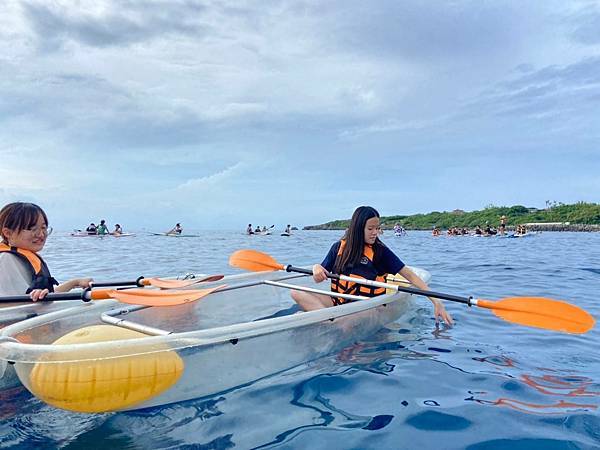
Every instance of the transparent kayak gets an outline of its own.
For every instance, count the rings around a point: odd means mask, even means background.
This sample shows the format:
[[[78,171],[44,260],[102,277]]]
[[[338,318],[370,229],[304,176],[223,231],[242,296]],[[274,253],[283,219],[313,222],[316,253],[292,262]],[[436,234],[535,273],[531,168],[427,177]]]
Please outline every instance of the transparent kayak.
[[[195,302],[173,307],[152,307],[121,304],[114,300],[97,301],[19,322],[0,330],[0,373],[11,362],[22,384],[42,401],[59,408],[90,413],[140,409],[214,395],[332,353],[372,334],[387,324],[394,321],[412,307],[411,295],[397,292],[310,312],[300,312],[290,296],[290,285],[328,290],[327,282],[316,285],[310,277],[282,272],[264,272],[224,277],[221,281],[201,284],[201,288],[227,284],[225,288]],[[421,269],[412,268],[422,279],[429,280],[429,273]]]

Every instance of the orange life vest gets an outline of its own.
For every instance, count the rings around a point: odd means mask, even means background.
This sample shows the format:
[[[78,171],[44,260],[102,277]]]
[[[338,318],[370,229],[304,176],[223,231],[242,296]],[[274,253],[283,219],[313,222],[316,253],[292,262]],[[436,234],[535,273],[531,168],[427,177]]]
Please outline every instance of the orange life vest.
[[[30,285],[26,293],[30,292],[34,289],[47,289],[52,293],[54,290],[54,285],[58,285],[58,283],[51,275],[47,265],[43,259],[34,252],[20,248],[8,246],[8,245],[0,242],[0,253],[10,253],[14,255],[24,262],[31,274],[31,280]]]
[[[342,269],[342,274],[356,278],[362,278],[381,282],[385,282],[387,274],[379,275],[374,264],[374,252],[372,246],[365,244],[362,256],[358,265]],[[374,287],[346,281],[333,279],[331,282],[331,290],[334,292],[371,297],[381,295],[386,293],[385,288]],[[332,298],[334,304],[338,305],[350,301],[342,298]],[[343,250],[345,246],[345,240],[341,240],[340,247],[338,251],[338,258],[342,255]]]

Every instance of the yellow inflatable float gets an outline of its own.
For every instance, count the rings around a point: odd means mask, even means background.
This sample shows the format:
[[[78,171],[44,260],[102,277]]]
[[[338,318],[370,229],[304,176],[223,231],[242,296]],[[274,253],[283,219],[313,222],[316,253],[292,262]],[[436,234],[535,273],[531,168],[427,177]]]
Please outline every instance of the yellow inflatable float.
[[[147,353],[136,348],[136,355],[120,354],[99,355],[97,351],[87,351],[83,349],[69,355],[69,361],[52,361],[52,357],[35,363],[30,375],[30,390],[42,400],[56,407],[76,412],[99,413],[119,410],[145,401],[165,391],[175,384],[183,373],[184,367],[183,361],[176,352],[167,348],[161,350],[155,346]],[[109,341],[136,339],[149,336],[136,331],[109,325],[96,325],[73,331],[56,340],[53,345],[95,343]]]

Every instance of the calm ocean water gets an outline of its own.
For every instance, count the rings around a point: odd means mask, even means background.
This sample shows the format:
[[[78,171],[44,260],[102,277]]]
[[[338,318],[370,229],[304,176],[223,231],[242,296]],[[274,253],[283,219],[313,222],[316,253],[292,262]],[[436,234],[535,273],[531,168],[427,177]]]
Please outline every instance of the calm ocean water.
[[[453,329],[435,328],[430,301],[418,299],[415,314],[342,351],[217,396],[135,412],[89,415],[61,411],[42,404],[21,387],[0,392],[0,448],[100,448],[157,449],[161,448],[226,449],[230,448],[339,449],[585,449],[600,448],[600,332],[598,327],[583,336],[568,335],[509,324],[486,310],[446,302],[457,323]],[[439,291],[492,299],[513,296],[542,296],[566,300],[588,310],[597,319],[600,315],[600,233],[546,233],[527,239],[432,237],[426,232],[410,232],[406,237],[394,237],[387,231],[382,239],[407,263],[428,269],[432,274],[431,288]],[[239,232],[202,232],[199,238],[172,238],[151,236],[141,233],[129,238],[71,238],[66,233],[54,232],[43,253],[57,279],[89,275],[99,281],[190,273],[237,273],[226,262],[233,250],[251,248],[267,252],[281,262],[302,265],[320,261],[340,232],[322,231],[300,231],[291,236],[246,236]]]

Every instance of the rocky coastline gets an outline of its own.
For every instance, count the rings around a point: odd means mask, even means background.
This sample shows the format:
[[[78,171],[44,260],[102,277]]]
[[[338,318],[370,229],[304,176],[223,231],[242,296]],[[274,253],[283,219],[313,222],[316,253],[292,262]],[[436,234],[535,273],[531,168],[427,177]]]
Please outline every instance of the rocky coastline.
[[[536,224],[527,224],[526,226],[528,230],[533,231],[561,232],[600,232],[600,225],[588,224],[564,224],[566,223],[558,224],[553,223],[551,224],[538,223]],[[507,227],[509,230],[515,227]]]

